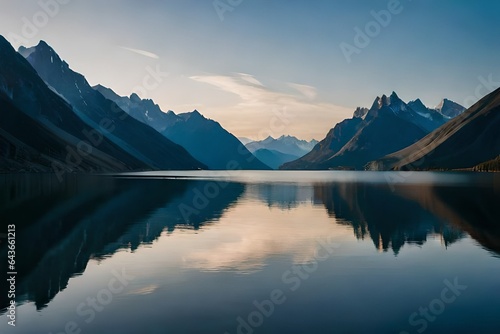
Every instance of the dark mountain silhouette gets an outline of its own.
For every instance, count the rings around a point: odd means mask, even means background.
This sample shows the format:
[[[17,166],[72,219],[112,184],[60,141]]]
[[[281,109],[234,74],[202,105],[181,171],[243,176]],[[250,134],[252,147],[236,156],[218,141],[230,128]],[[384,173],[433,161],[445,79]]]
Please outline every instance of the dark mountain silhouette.
[[[51,90],[47,86],[32,67],[22,56],[18,54],[4,38],[0,35],[0,170],[13,172],[22,171],[54,172],[63,173],[67,171],[91,171],[112,172],[151,169],[150,165],[139,160],[108,139],[100,137],[94,128],[82,121],[75,113],[71,105]],[[98,145],[91,145],[94,140],[98,141]]]
[[[370,163],[367,168],[375,170],[452,169],[471,168],[486,161],[492,160],[500,154],[500,137],[498,129],[500,128],[500,88],[482,99],[462,114],[428,135],[413,145]]]
[[[154,128],[167,138],[187,149],[190,154],[210,168],[218,170],[225,169],[266,170],[271,169],[249,152],[241,142],[218,123],[201,115],[197,110],[187,113],[176,114],[172,111],[165,113],[151,100],[142,100],[135,93],[128,97],[121,97],[110,89],[102,86],[93,87],[107,98],[115,102],[136,119]]]
[[[172,142],[150,127],[130,117],[113,102],[105,98],[91,87],[82,75],[71,70],[68,64],[60,59],[56,52],[42,40],[37,46],[28,49],[20,48],[19,52],[24,55],[45,82],[55,91],[72,105],[75,112],[84,122],[96,129],[104,128],[103,133],[105,137],[139,160],[155,169],[192,169],[205,168],[207,167],[195,159],[182,147]]]

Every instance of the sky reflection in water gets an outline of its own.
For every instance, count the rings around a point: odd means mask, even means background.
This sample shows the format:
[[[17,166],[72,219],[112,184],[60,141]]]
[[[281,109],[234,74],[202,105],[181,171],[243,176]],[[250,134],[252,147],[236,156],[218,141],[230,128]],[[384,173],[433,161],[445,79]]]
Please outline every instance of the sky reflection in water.
[[[253,302],[269,299],[271,291],[280,290],[286,300],[256,329],[254,333],[411,332],[423,327],[409,323],[410,315],[439,296],[446,280],[458,279],[468,289],[434,321],[428,321],[426,332],[496,331],[500,306],[499,283],[500,228],[498,224],[500,191],[498,175],[490,174],[422,173],[404,174],[333,172],[306,173],[244,172],[197,174],[194,180],[175,172],[119,177],[72,177],[61,184],[49,176],[0,176],[1,198],[0,212],[7,222],[16,222],[18,253],[18,328],[8,328],[5,313],[1,318],[0,331],[18,333],[61,332],[68,321],[74,321],[83,332],[100,333],[119,331],[126,333],[237,333],[238,317],[244,319],[256,309]],[[133,277],[121,293],[114,295],[112,301],[88,323],[89,317],[77,313],[78,307],[107,287],[114,273],[123,271]],[[324,261],[316,262],[317,257],[324,252],[324,243],[335,244],[335,250]],[[291,268],[308,264],[313,272],[297,276]]]

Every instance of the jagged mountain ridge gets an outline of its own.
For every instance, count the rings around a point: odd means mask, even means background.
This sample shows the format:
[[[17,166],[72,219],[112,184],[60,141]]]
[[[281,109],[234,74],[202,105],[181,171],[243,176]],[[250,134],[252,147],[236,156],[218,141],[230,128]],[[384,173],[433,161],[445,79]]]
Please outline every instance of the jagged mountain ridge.
[[[496,90],[482,99],[466,111],[413,145],[369,163],[368,168],[374,170],[456,169],[471,168],[487,161],[492,160],[500,154],[500,136],[498,130],[500,126],[500,89]]]
[[[110,127],[113,131],[103,131],[104,136],[134,157],[155,169],[193,169],[206,168],[206,166],[194,158],[182,147],[172,142],[150,127],[134,119],[113,102],[105,98],[90,86],[84,76],[72,70],[46,42],[42,41],[37,46],[28,49],[20,47],[20,53],[24,55],[40,76],[50,87],[70,103],[77,114],[88,125],[98,129],[103,127],[103,122]]]
[[[145,143],[141,132],[150,131],[149,127],[143,127],[133,135],[126,133],[124,122],[117,122],[119,129],[105,134],[108,143],[121,149],[123,158],[135,160],[139,168],[170,169],[179,167],[159,167],[159,164],[179,165],[175,155],[179,152],[185,161],[189,161],[189,168],[201,168],[206,167],[191,156],[181,146],[193,145],[189,150],[200,156],[211,151],[201,149],[199,142],[203,141],[202,136],[198,137],[198,142],[191,140],[195,135],[191,132],[190,138],[183,137],[181,132],[187,133],[180,123],[189,123],[188,128],[197,127],[213,136],[214,130],[223,129],[218,123],[204,117],[197,111],[177,115],[171,111],[164,113],[152,100],[141,100],[135,93],[127,98],[121,98],[121,102],[111,103],[110,111],[120,115],[109,113],[107,102],[101,104],[104,93],[92,95],[91,88],[83,76],[71,70],[66,62],[62,61],[52,48],[42,41],[34,48],[20,48],[19,52],[27,57],[33,66],[37,67],[37,73],[42,76],[49,88],[60,96],[86,125],[98,128],[97,120],[110,120],[115,128],[118,116],[125,116],[119,113],[125,109],[129,114],[137,113],[136,118],[142,117],[141,123],[158,123],[155,129],[171,140],[164,148],[170,147],[165,151],[179,150],[174,153],[170,152],[168,159],[158,157],[157,152],[151,148],[151,139],[148,135]],[[419,99],[406,104],[394,93],[390,96],[383,96],[375,100],[372,108],[357,108],[354,117],[330,131],[334,135],[337,128],[337,136],[326,136],[331,141],[325,145],[318,145],[309,153],[314,157],[298,168],[324,169],[337,168],[361,169],[361,164],[368,159],[376,160],[380,154],[387,154],[388,148],[399,150],[402,142],[409,141],[405,136],[419,139],[419,130],[427,133],[444,124],[450,119],[461,113],[464,108],[446,98],[434,109],[426,107]],[[238,162],[238,168],[249,169],[264,169],[268,167],[250,154],[243,163]],[[10,103],[12,91],[5,83],[0,83],[5,105]],[[31,97],[24,97],[21,107],[30,113],[36,111]],[[391,131],[396,130],[403,120],[414,125],[400,128],[399,137],[392,135]],[[231,160],[225,161],[233,162],[246,153],[238,141],[238,155],[233,155]],[[297,139],[289,136],[283,136],[278,139],[268,138],[262,142],[285,139]],[[350,123],[353,136],[346,135],[349,131],[342,129]],[[389,123],[393,123],[392,130],[383,129]],[[227,169],[227,164],[212,168],[217,169]],[[14,103],[9,110],[20,109]],[[218,149],[210,143],[213,153]],[[224,150],[218,151],[232,151],[227,145]],[[208,161],[212,156],[202,158]],[[243,166],[254,163],[253,167]],[[215,125],[206,126],[212,121]],[[107,119],[111,114],[114,119]],[[74,87],[70,83],[74,80]],[[291,164],[283,168],[290,168]],[[334,143],[340,144],[335,147]]]
[[[66,172],[83,171],[88,172],[92,171],[111,172],[152,169],[149,165],[137,159],[106,138],[97,136],[95,130],[82,121],[74,112],[72,106],[50,89],[24,57],[17,53],[6,39],[0,35],[0,170],[12,172],[22,171],[41,172],[55,172],[60,175]],[[98,141],[98,145],[91,147],[93,141]]]
[[[218,170],[227,169],[267,170],[271,169],[258,159],[233,135],[222,127],[218,122],[206,118],[196,110],[192,112],[176,114],[172,111],[164,112],[152,100],[140,99],[135,93],[128,97],[120,96],[110,89],[99,85],[93,88],[105,97],[116,103],[134,118],[160,132],[163,136],[187,149],[190,154],[210,168]]]
[[[310,153],[299,159],[283,165],[280,169],[355,169],[362,170],[368,162],[406,147],[416,142],[435,129],[446,123],[450,119],[436,110],[428,108],[418,99],[407,104],[400,99],[394,91],[390,96],[377,97],[370,108],[357,108],[353,118],[344,120],[331,129],[327,135]]]
[[[245,145],[252,153],[260,149],[265,149],[279,152],[283,154],[301,157],[310,152],[319,141],[313,140],[309,141],[301,140],[293,136],[283,135],[276,139],[269,135],[266,139],[259,141],[254,141]]]
[[[136,119],[150,126],[159,132],[164,131],[166,127],[179,120],[171,110],[166,113],[162,111],[159,105],[155,104],[153,100],[149,99],[142,99],[135,93],[131,94],[130,97],[120,96],[111,89],[100,85],[92,87],[106,98],[116,103],[123,110]]]

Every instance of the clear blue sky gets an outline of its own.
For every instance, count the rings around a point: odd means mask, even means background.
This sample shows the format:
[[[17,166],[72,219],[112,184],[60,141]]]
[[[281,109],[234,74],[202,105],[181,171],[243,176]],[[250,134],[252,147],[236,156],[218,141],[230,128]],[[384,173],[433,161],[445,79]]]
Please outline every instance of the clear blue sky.
[[[83,73],[92,84],[100,83],[113,89],[122,95],[128,95],[140,86],[151,68],[169,73],[160,77],[160,83],[143,92],[143,97],[153,98],[165,111],[186,112],[196,108],[209,117],[217,120],[236,135],[256,138],[268,135],[292,134],[307,139],[313,138],[321,139],[335,123],[350,115],[356,106],[370,106],[376,95],[389,94],[394,90],[405,100],[420,98],[429,106],[435,106],[445,97],[470,106],[477,94],[484,95],[500,82],[500,25],[498,21],[500,2],[489,0],[402,0],[386,26],[375,25],[371,11],[387,10],[392,1],[384,0],[220,0],[228,9],[222,14],[215,9],[213,0],[65,0],[54,15],[45,21],[39,1],[7,0],[0,5],[0,33],[9,39],[16,48],[21,44],[17,37],[22,37],[22,44],[33,45],[41,39],[46,41],[77,71]],[[343,42],[355,46],[355,27],[365,30],[367,23],[373,29],[369,44],[359,48],[348,63],[340,46]],[[22,34],[26,20],[38,24],[36,33]],[[483,77],[487,82],[489,75],[494,83],[480,89]],[[42,3],[53,3],[58,0],[41,0]],[[149,53],[133,52],[128,49],[143,50]]]

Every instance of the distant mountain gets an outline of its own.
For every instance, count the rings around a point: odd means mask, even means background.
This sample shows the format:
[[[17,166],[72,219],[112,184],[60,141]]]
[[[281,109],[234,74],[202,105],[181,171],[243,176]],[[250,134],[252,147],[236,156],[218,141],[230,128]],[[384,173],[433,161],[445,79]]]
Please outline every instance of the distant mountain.
[[[454,118],[463,113],[463,112],[467,109],[462,106],[454,102],[447,99],[443,99],[441,103],[436,107],[436,110],[440,112],[442,114],[450,118]]]
[[[429,108],[424,105],[420,99],[409,102],[408,106],[414,113],[410,112],[405,115],[409,116],[408,120],[415,123],[425,130],[430,132],[441,126],[455,116],[452,117],[444,115],[438,110]],[[465,110],[462,106],[462,112]]]
[[[267,170],[271,168],[258,159],[233,135],[224,129],[219,123],[204,117],[196,109],[195,111],[176,115],[179,120],[164,130],[162,134],[173,141],[185,147],[194,156],[212,169],[234,169],[257,170]]]
[[[289,162],[300,158],[297,156],[285,154],[275,150],[259,149],[253,153],[258,159],[273,169],[278,169],[282,165],[287,162]]]
[[[385,95],[376,98],[370,109],[362,108],[356,109],[353,118],[345,120],[334,127],[327,135],[310,153],[299,159],[283,165],[281,169],[364,169],[365,164],[375,159],[399,150],[416,142],[432,131],[446,123],[449,119],[436,110],[428,108],[419,100],[413,101],[408,104],[404,103],[394,91],[389,97]]]
[[[408,106],[420,115],[434,122],[428,129],[433,129],[436,122],[442,125],[450,119],[454,118],[463,113],[466,109],[466,108],[452,101],[444,98],[436,108],[429,108],[424,105],[420,99],[417,100],[409,102]]]
[[[64,172],[85,171],[113,172],[151,169],[151,166],[137,159],[111,141],[99,135],[94,128],[83,122],[75,113],[71,105],[51,90],[27,61],[13,49],[9,43],[0,35],[0,170],[10,172],[26,171],[33,172],[54,172],[61,176]]]
[[[325,138],[315,146],[311,152],[299,159],[285,164],[280,168],[285,169],[320,169],[319,165],[340,151],[354,136],[362,127],[365,124],[362,118],[354,117],[353,118],[345,120],[337,124],[334,128],[330,130]]]
[[[264,149],[276,151],[283,153],[287,155],[291,155],[301,157],[310,152],[318,142],[315,140],[308,141],[302,140],[292,136],[286,136],[284,135],[276,139],[270,136],[265,139],[261,141],[255,141],[248,144],[246,146],[252,153],[260,149]]]
[[[413,145],[374,161],[369,164],[369,168],[375,170],[453,169],[471,168],[486,161],[492,160],[500,154],[500,89],[496,90],[482,99],[466,111]]]
[[[449,119],[437,111],[426,107],[422,102],[418,99],[407,104],[400,99],[394,91],[390,97],[381,96],[383,97],[376,100],[370,111],[367,115],[368,119],[371,111],[373,115],[375,110],[380,110],[385,107],[391,109],[392,113],[399,118],[415,125],[426,132],[430,132],[446,123]]]
[[[93,88],[102,94],[106,98],[114,102],[122,109],[139,121],[152,127],[159,132],[164,131],[166,127],[170,125],[172,121],[176,122],[176,117],[172,117],[173,112],[171,111],[164,113],[157,104],[156,105],[152,99],[141,99],[138,95],[134,93],[129,97],[121,97],[112,90],[101,85],[93,86]]]
[[[249,138],[243,137],[238,137],[238,141],[239,139],[240,141],[243,145],[247,145],[249,143],[253,142],[254,140]]]
[[[86,124],[96,129],[108,128],[108,131],[103,131],[104,136],[140,161],[156,169],[191,169],[206,168],[206,166],[195,159],[182,147],[172,142],[150,127],[138,121],[131,117],[113,102],[103,97],[103,95],[93,89],[82,75],[71,70],[68,64],[60,59],[56,52],[42,40],[37,46],[28,49],[21,47],[19,51],[30,63],[35,69],[43,80],[56,92],[73,106],[73,109]]]
[[[187,113],[176,114],[172,111],[165,113],[151,100],[142,100],[135,93],[128,97],[121,97],[110,89],[102,86],[97,86],[93,88],[110,100],[116,103],[137,120],[154,128],[170,140],[186,148],[188,152],[211,169],[221,170],[229,169],[264,170],[271,169],[254,156],[237,138],[222,127],[219,123],[204,117],[197,110]]]

